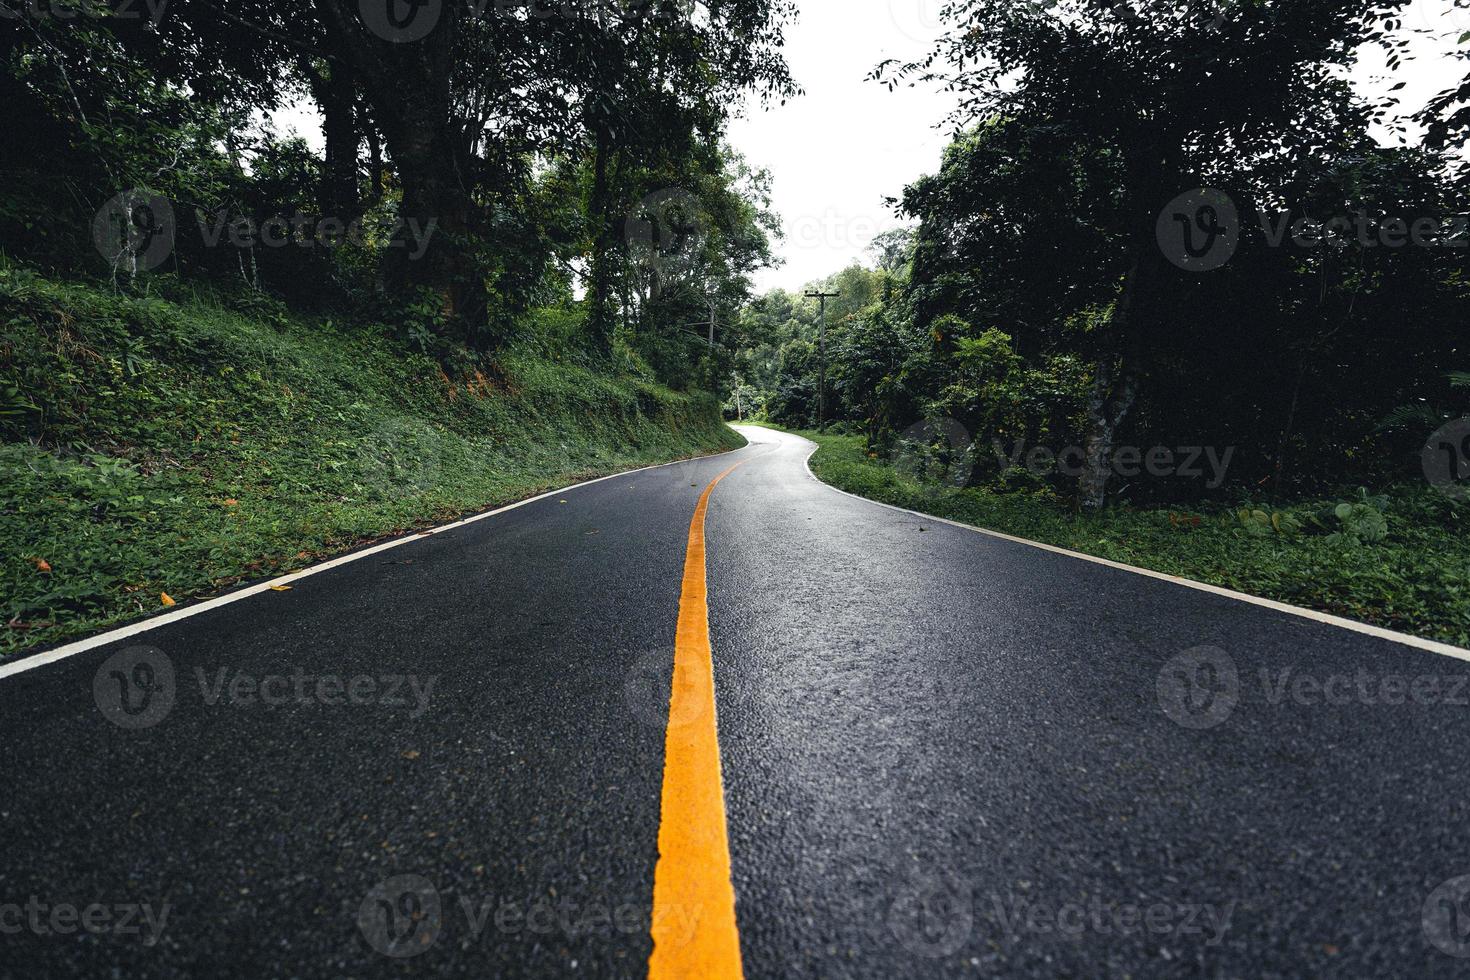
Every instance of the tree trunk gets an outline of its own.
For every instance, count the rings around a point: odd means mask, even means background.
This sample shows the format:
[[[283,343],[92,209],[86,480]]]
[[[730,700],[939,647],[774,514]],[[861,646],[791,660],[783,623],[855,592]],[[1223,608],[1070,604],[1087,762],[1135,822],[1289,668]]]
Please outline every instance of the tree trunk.
[[[360,199],[357,177],[357,151],[360,140],[356,108],[356,95],[351,69],[345,61],[327,62],[303,54],[298,57],[298,63],[322,115],[325,164],[318,189],[318,209],[322,217],[335,217],[349,223],[358,216]]]
[[[1115,308],[1110,331],[1115,344],[1100,355],[1096,374],[1086,407],[1089,429],[1084,452],[1084,467],[1078,486],[1079,505],[1086,510],[1098,510],[1105,504],[1107,485],[1112,474],[1113,454],[1118,433],[1132,408],[1138,393],[1143,331],[1138,321],[1137,303],[1142,280],[1148,278],[1145,270],[1154,267],[1146,251],[1143,257],[1135,257],[1126,277],[1123,291]]]
[[[1307,354],[1304,353],[1298,370],[1277,451],[1273,474],[1273,486],[1271,498],[1273,503],[1279,498],[1285,478],[1286,472],[1285,460],[1291,438],[1294,432],[1294,426],[1299,405],[1301,389],[1307,368]]]
[[[473,204],[460,179],[455,146],[445,136],[444,129],[410,121],[396,141],[390,136],[388,142],[399,176],[402,193],[399,230],[387,259],[388,281],[396,290],[426,292],[438,298],[445,316],[463,320],[473,331],[483,325],[486,303],[483,282],[478,282],[468,240],[473,228]]]
[[[323,176],[322,203],[323,214],[350,223],[360,216],[361,198],[358,177],[358,149],[361,138],[356,109],[357,95],[351,70],[347,65],[339,63],[329,66],[319,99],[323,115],[323,132],[325,143],[325,172]]]
[[[1156,294],[1165,282],[1161,271],[1164,260],[1155,227],[1160,209],[1173,194],[1179,173],[1180,147],[1149,126],[1137,132],[1127,170],[1133,205],[1128,211],[1131,262],[1108,332],[1109,343],[1099,352],[1097,373],[1087,406],[1089,430],[1084,449],[1084,471],[1078,482],[1078,502],[1084,510],[1098,510],[1104,505],[1118,435],[1136,401],[1145,376],[1159,300]]]
[[[1079,502],[1085,510],[1099,510],[1105,502],[1107,485],[1112,473],[1113,455],[1117,434],[1132,407],[1137,394],[1137,381],[1127,364],[1101,363],[1087,405],[1089,432],[1084,453],[1084,469],[1079,481]]]
[[[613,253],[616,247],[616,232],[610,222],[611,192],[609,169],[613,151],[610,138],[604,127],[596,127],[592,189],[589,209],[594,225],[594,237],[591,267],[591,302],[588,325],[594,343],[601,351],[611,351],[612,317],[610,306]]]
[[[379,130],[368,114],[365,105],[360,110],[360,117],[363,121],[363,128],[368,146],[369,186],[369,200],[374,205],[380,202],[384,195],[384,165]]]
[[[348,60],[398,175],[402,196],[399,228],[384,263],[384,277],[390,289],[406,296],[428,293],[446,317],[458,320],[472,340],[481,336],[487,306],[484,285],[469,239],[476,227],[476,208],[463,174],[468,148],[463,127],[453,116],[451,84],[461,10],[456,4],[443,4],[428,35],[410,43],[397,43],[373,36],[361,26],[352,0],[315,0],[335,49]]]

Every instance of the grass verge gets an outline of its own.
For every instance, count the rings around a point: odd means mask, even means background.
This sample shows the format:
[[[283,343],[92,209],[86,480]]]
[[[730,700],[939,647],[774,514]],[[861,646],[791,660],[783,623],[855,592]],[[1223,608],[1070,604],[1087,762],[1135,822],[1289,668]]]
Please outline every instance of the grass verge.
[[[578,363],[570,311],[540,311],[529,321],[523,338],[499,356],[493,379],[477,372],[451,380],[431,358],[411,352],[379,325],[346,325],[297,317],[251,301],[133,299],[0,266],[0,660],[160,611],[169,605],[309,565],[368,542],[620,470],[738,447],[743,442],[722,423],[714,399],[677,393],[636,375],[614,376],[592,362]]]
[[[1276,510],[1245,502],[1233,507],[1193,511],[1115,507],[1096,515],[1079,515],[1050,493],[1002,493],[976,489],[955,490],[917,483],[885,461],[868,456],[863,438],[799,431],[821,447],[810,462],[815,475],[833,486],[874,500],[1102,558],[1301,606],[1460,646],[1470,646],[1470,509],[1426,487],[1398,486],[1376,496],[1358,492],[1338,500],[1304,501]]]

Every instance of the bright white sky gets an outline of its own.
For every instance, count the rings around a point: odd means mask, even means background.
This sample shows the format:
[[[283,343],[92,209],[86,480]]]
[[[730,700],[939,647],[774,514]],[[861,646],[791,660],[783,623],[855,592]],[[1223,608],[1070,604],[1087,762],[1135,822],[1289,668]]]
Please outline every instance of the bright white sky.
[[[889,56],[907,60],[927,52],[944,30],[936,15],[943,0],[800,0],[801,20],[788,33],[788,62],[807,95],[786,106],[733,123],[730,140],[754,165],[767,167],[774,174],[774,202],[788,236],[779,251],[786,265],[757,275],[758,292],[777,287],[795,290],[859,260],[868,263],[867,244],[876,233],[899,224],[881,203],[884,196],[898,196],[907,183],[938,168],[947,131],[933,129],[955,105],[955,97],[941,91],[900,89],[891,93],[877,83],[861,81],[872,67]],[[1419,55],[1388,81],[1379,48],[1367,53],[1354,77],[1361,91],[1376,98],[1398,81],[1409,82],[1398,94],[1401,106],[1409,114],[1470,71],[1470,64],[1447,58],[1460,34],[1470,30],[1470,10],[1453,7],[1451,0],[1415,0],[1405,20],[1404,31],[1423,31],[1414,37]]]
[[[943,0],[799,0],[800,18],[787,32],[787,60],[805,95],[783,107],[753,112],[730,125],[730,141],[753,165],[772,171],[774,204],[783,221],[786,237],[777,250],[785,265],[757,274],[758,291],[779,287],[795,290],[857,261],[867,261],[867,245],[876,234],[899,224],[883,204],[884,196],[898,196],[906,184],[937,169],[947,132],[936,128],[955,104],[954,96],[939,91],[902,89],[892,92],[863,78],[884,58],[911,59],[929,50],[943,29],[936,16]],[[1452,0],[1415,0],[1405,19],[1404,32],[1413,32],[1417,57],[1389,79],[1378,49],[1366,52],[1353,78],[1363,94],[1377,98],[1399,80],[1409,83],[1398,94],[1400,109],[1409,114],[1470,71],[1470,63],[1447,58],[1461,33],[1470,32],[1470,10],[1455,7]],[[311,107],[298,107],[275,117],[283,129],[294,128],[320,148],[320,136]]]
[[[925,54],[943,32],[937,14],[943,0],[800,0],[800,20],[787,31],[787,61],[806,94],[785,106],[733,121],[729,140],[752,164],[772,171],[775,210],[782,216],[786,237],[778,250],[786,265],[757,274],[758,292],[779,286],[792,291],[866,257],[867,245],[876,234],[900,224],[883,205],[884,196],[899,196],[905,184],[936,168],[948,139],[945,130],[935,129],[957,103],[954,96],[930,90],[900,88],[894,91],[863,79],[884,59],[912,60]]]

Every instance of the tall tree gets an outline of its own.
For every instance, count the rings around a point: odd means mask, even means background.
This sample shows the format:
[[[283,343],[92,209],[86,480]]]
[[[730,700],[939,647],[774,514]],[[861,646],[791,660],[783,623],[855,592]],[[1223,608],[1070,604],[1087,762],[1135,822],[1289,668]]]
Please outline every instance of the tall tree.
[[[1118,201],[1121,283],[1108,316],[1099,326],[1093,389],[1087,405],[1086,469],[1078,488],[1083,505],[1094,509],[1104,502],[1114,445],[1153,369],[1150,355],[1165,324],[1177,328],[1177,272],[1168,266],[1156,240],[1156,221],[1169,200],[1215,173],[1248,170],[1247,162],[1312,154],[1323,131],[1313,118],[1327,102],[1338,119],[1346,108],[1340,71],[1351,63],[1358,46],[1374,38],[1385,11],[1402,8],[1404,0],[1272,0],[1208,10],[1193,2],[1105,3],[1094,0],[1066,0],[1050,5],[1018,5],[1002,0],[953,0],[943,10],[955,27],[925,59],[907,64],[885,63],[876,73],[892,83],[939,80],[963,93],[962,117],[1012,120],[1026,126],[1060,126],[1077,144],[1114,153],[1122,176]]]

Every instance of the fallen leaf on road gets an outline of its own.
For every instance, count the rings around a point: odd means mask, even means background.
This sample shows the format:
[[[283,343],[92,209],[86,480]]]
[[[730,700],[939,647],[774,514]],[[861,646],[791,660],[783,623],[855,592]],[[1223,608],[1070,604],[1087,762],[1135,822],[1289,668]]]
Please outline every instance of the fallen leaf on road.
[[[160,598],[162,605],[169,607],[176,606],[176,601],[166,593],[160,593]]]
[[[291,590],[293,586],[282,585],[270,586],[271,591],[282,592]]]
[[[401,754],[402,758],[410,760],[414,760],[420,757],[420,752],[417,750],[408,750]]]

